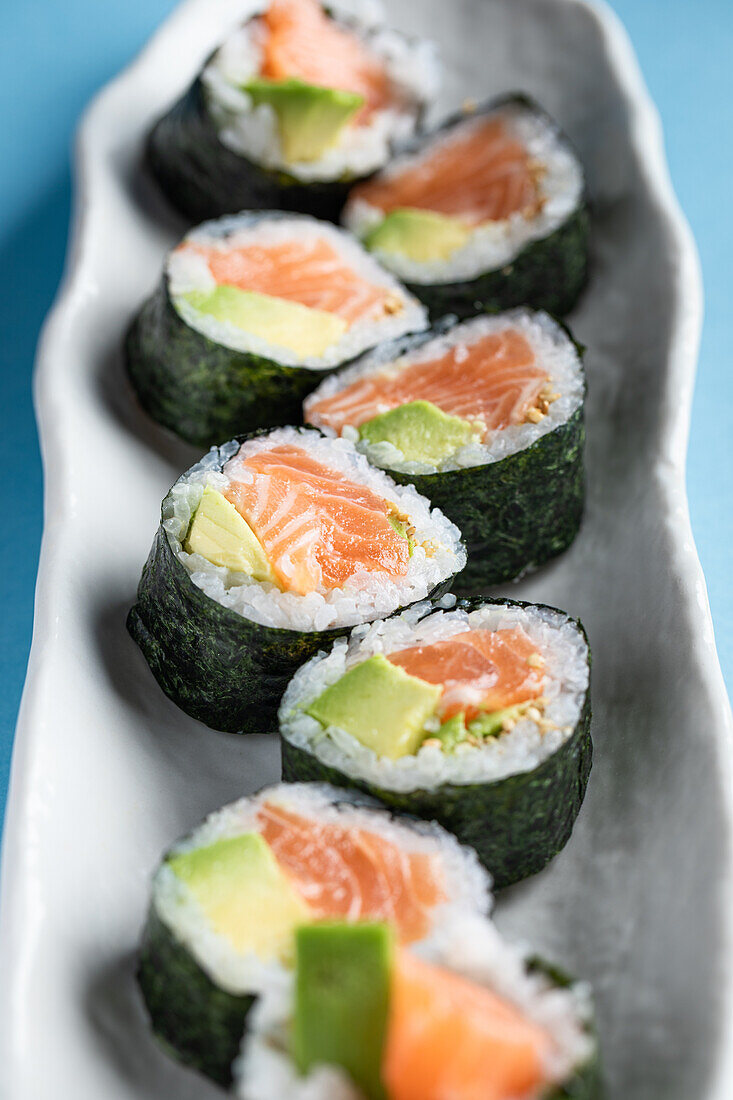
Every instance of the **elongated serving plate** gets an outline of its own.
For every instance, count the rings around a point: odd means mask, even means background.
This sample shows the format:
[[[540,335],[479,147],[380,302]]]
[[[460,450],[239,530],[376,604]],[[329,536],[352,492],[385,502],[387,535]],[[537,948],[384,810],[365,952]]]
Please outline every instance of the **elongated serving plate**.
[[[733,936],[731,723],[684,495],[684,457],[701,314],[701,289],[695,250],[668,181],[659,125],[624,33],[608,10],[575,0],[391,0],[390,16],[406,30],[425,31],[440,43],[448,72],[441,110],[471,97],[519,88],[534,94],[567,128],[586,164],[594,207],[593,280],[572,322],[589,349],[588,512],[578,544],[553,566],[510,590],[511,594],[556,604],[585,620],[594,652],[595,765],[587,799],[570,845],[545,873],[499,899],[500,924],[595,985],[610,1100],[728,1100],[733,1093]],[[133,979],[133,956],[152,868],[162,848],[209,810],[279,774],[275,740],[218,736],[184,716],[161,694],[123,625],[156,524],[160,498],[196,453],[164,435],[137,410],[123,377],[118,349],[129,317],[155,283],[164,251],[182,230],[139,170],[143,134],[245,7],[241,0],[186,0],[133,65],[98,97],[85,118],[79,142],[74,240],[63,289],[43,335],[36,374],[36,396],[46,475],[46,518],[32,655],[18,729],[4,847],[0,941],[0,1094],[6,1100],[191,1100],[216,1095],[207,1085],[169,1062],[149,1039]]]

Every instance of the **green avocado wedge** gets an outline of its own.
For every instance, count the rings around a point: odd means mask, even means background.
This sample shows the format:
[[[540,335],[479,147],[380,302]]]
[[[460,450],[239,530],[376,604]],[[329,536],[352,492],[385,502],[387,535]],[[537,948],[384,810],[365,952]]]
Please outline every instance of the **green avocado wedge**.
[[[363,96],[348,91],[316,86],[295,78],[277,81],[262,79],[253,80],[243,85],[243,90],[252,98],[254,105],[267,104],[273,108],[277,117],[279,134],[284,157],[290,163],[317,161],[336,142],[347,123],[364,104]]]
[[[360,790],[376,798],[393,811],[439,822],[462,842],[474,848],[485,867],[491,872],[496,888],[505,887],[540,871],[566,844],[583,801],[592,761],[590,686],[578,719],[568,738],[536,768],[491,781],[460,784],[445,782],[430,788],[418,788],[407,791],[393,790],[355,778],[336,766],[328,766],[308,748],[289,740],[287,715],[281,712],[280,724],[282,739],[282,779],[292,782],[317,781]],[[469,612],[493,603],[542,609],[544,605],[475,596],[457,600],[456,608]],[[451,732],[460,740],[460,728],[445,732],[448,739]],[[581,624],[575,623],[585,638]],[[448,749],[455,745],[449,740]]]

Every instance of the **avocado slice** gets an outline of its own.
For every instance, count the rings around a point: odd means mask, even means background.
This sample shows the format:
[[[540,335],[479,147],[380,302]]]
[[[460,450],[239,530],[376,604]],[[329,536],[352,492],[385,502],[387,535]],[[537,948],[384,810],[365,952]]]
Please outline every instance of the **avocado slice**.
[[[504,709],[492,712],[486,712],[479,715],[468,724],[468,733],[481,738],[486,738],[499,735],[502,731],[502,727],[505,720],[518,720],[531,704],[531,702],[526,702],[514,705]]]
[[[407,540],[408,544],[408,553],[411,558],[415,544],[415,540],[407,534],[407,529],[408,525],[406,521],[398,518],[397,516],[390,515],[388,518],[389,523],[398,534]]]
[[[400,450],[407,461],[418,461],[434,466],[469,442],[481,438],[478,430],[469,422],[446,413],[429,401],[419,400],[400,405],[365,422],[359,427],[360,438],[371,444],[387,441]]]
[[[294,929],[311,919],[309,909],[281,869],[270,847],[259,833],[253,832],[219,840],[208,846],[191,850],[169,858],[168,865],[179,880],[185,884],[203,910],[212,930],[227,939],[239,954],[253,953],[265,960],[278,959],[286,961],[292,958]]]
[[[252,99],[255,106],[265,103],[270,105],[276,113],[282,152],[287,163],[316,161],[329,148],[335,145],[346,124],[364,104],[364,97],[354,92],[312,85],[296,78],[282,80],[255,79],[243,85],[243,89]]]
[[[400,254],[418,262],[447,259],[463,246],[470,237],[470,228],[457,218],[427,210],[406,207],[396,209],[387,214],[383,220],[364,237],[366,248],[392,254]]]
[[[305,1073],[313,1066],[326,1064],[341,1067],[363,1093],[366,1100],[385,1100],[386,1094],[381,1078],[381,1070],[388,1018],[393,947],[391,929],[384,923],[367,923],[319,922],[296,931],[296,978],[293,1041],[294,1060],[300,1072]]]
[[[292,350],[301,360],[311,356],[320,356],[333,344],[339,340],[347,328],[347,322],[335,314],[305,306],[300,303],[238,288],[228,284],[221,284],[210,291],[188,291],[181,296],[199,312],[235,326],[278,346]]]
[[[184,546],[186,552],[199,554],[214,564],[248,575],[259,581],[276,581],[263,547],[246,521],[228,499],[210,486],[206,486],[199,505],[194,515]]]
[[[410,675],[390,662],[380,653],[351,668],[306,708],[306,712],[324,725],[339,727],[380,756],[396,759],[416,752],[424,737],[424,723],[434,713],[442,689]]]
[[[462,713],[457,713],[443,723],[438,731],[430,736],[436,738],[441,741],[444,752],[450,752],[454,750],[457,745],[466,740],[468,733],[465,722],[465,715]]]

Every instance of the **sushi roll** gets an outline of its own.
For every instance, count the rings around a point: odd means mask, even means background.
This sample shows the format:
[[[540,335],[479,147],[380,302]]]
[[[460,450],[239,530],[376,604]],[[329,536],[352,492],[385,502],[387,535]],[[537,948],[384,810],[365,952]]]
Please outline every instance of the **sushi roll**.
[[[421,944],[406,948],[397,943],[392,928],[383,921],[354,924],[338,921],[300,926],[295,935],[294,967],[278,981],[271,980],[254,1010],[235,1070],[235,1093],[239,1100],[551,1100],[596,1100],[600,1096],[599,1063],[590,989],[534,962],[500,937],[492,923],[470,915],[441,930],[439,948],[428,953]]]
[[[271,980],[280,981],[293,963],[295,928],[326,919],[387,921],[401,945],[423,943],[428,949],[442,926],[464,913],[484,914],[490,905],[490,882],[473,854],[438,826],[394,818],[369,802],[322,785],[276,785],[221,809],[169,850],[154,875],[151,900],[139,958],[138,979],[154,1033],[171,1054],[223,1085],[229,1084],[252,1005]]]
[[[244,214],[201,225],[190,232],[167,258],[161,282],[132,323],[126,342],[126,370],[143,408],[154,419],[192,444],[207,446],[245,432],[300,420],[302,398],[329,372],[385,340],[426,328],[425,309],[346,232],[306,216],[270,212],[262,214]]]
[[[343,5],[307,0],[260,0],[252,17],[235,29],[212,55],[185,94],[152,129],[146,149],[149,166],[170,202],[190,221],[199,221],[244,209],[275,208],[299,210],[336,220],[351,184],[387,164],[395,144],[411,138],[426,105],[435,98],[440,78],[433,44],[409,38],[385,26],[374,4],[347,13]]]
[[[554,121],[532,101],[522,96],[512,96],[454,116],[433,134],[418,140],[410,150],[395,158],[380,175],[353,188],[344,211],[344,223],[361,237],[378,258],[408,284],[437,317],[449,310],[466,317],[478,309],[500,310],[524,303],[561,316],[571,309],[586,281],[588,224],[582,166]]]
[[[283,779],[319,780],[362,789],[393,809],[440,822],[476,852],[500,888],[540,871],[568,840],[584,796],[591,764],[589,673],[591,656],[582,626],[562,612],[545,606],[482,598],[460,599],[449,609],[450,595],[438,605],[427,603],[389,620],[358,628],[300,669],[288,687],[280,709]]]
[[[326,432],[353,440],[371,463],[387,470],[396,481],[411,483],[459,525],[468,547],[468,563],[459,584],[470,591],[514,578],[565,550],[576,536],[582,517],[584,497],[584,375],[579,351],[566,331],[546,314],[520,309],[502,314],[440,324],[431,332],[405,338],[360,359],[356,364],[325,380],[304,402],[304,419]]]
[[[385,616],[446,588],[467,559],[458,529],[411,487],[397,486],[386,474],[371,467],[348,441],[328,439],[315,430],[282,428],[212,448],[204,458],[179,479],[163,501],[161,521],[127,624],[163,690],[187,713],[219,731],[267,733],[276,729],[277,706],[287,683],[300,664],[356,624]]]

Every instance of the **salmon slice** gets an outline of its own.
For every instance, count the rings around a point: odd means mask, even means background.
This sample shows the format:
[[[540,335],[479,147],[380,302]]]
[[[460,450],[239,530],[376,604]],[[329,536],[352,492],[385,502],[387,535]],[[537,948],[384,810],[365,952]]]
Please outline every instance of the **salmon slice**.
[[[388,660],[412,675],[430,683],[442,685],[444,690],[438,708],[441,717],[446,720],[457,713],[464,712],[468,722],[482,711],[494,712],[539,697],[543,691],[544,675],[541,662],[536,661],[537,647],[521,627],[498,630],[469,630],[442,641],[412,647],[388,654]]]
[[[281,244],[243,246],[239,248],[208,247],[194,242],[184,242],[176,251],[193,251],[205,257],[212,275],[218,285],[227,285],[297,302],[308,307],[336,314],[351,324],[363,318],[375,319],[388,313],[395,313],[402,305],[391,289],[373,285],[359,275],[341,259],[333,247],[323,239],[289,241]]]
[[[367,121],[371,114],[385,105],[389,98],[389,81],[383,65],[371,55],[356,35],[338,25],[328,17],[317,0],[273,0],[261,19],[265,29],[261,75],[272,80],[298,78],[310,84],[360,94],[366,102],[354,121]]]
[[[391,505],[367,487],[352,481],[342,473],[315,461],[304,449],[291,445],[280,445],[253,454],[242,460],[234,460],[234,477],[224,494],[246,520],[264,548],[274,573],[283,588],[301,595],[320,589],[340,588],[360,571],[385,573],[394,578],[406,575],[409,559],[409,543],[390,523]]]
[[[537,212],[540,202],[536,171],[524,146],[509,133],[503,119],[489,117],[475,124],[464,127],[416,163],[400,172],[364,183],[353,190],[352,195],[387,213],[398,208],[424,209],[459,218],[470,224],[503,220],[516,213],[530,214]]]
[[[438,358],[412,364],[398,371],[384,371],[359,378],[333,395],[307,404],[309,422],[340,432],[346,424],[357,427],[373,417],[405,403],[421,400],[430,401],[447,414],[478,422],[486,432],[523,422],[529,409],[535,405],[548,376],[536,363],[534,353],[527,339],[518,331],[509,328],[496,332],[491,332],[469,345],[459,344]]]
[[[278,862],[312,910],[320,917],[343,917],[352,920],[386,920],[398,930],[400,941],[407,943],[422,939],[431,927],[431,909],[446,900],[444,881],[435,857],[424,853],[405,853],[393,843],[366,830],[315,821],[270,802],[265,802],[258,813],[259,830],[274,852]]]
[[[425,962],[401,950],[395,961],[382,1076],[389,1100],[515,1100],[536,1095],[546,1083],[544,1065],[553,1045],[545,1029],[523,1017],[518,1009],[492,991],[454,973]]]

